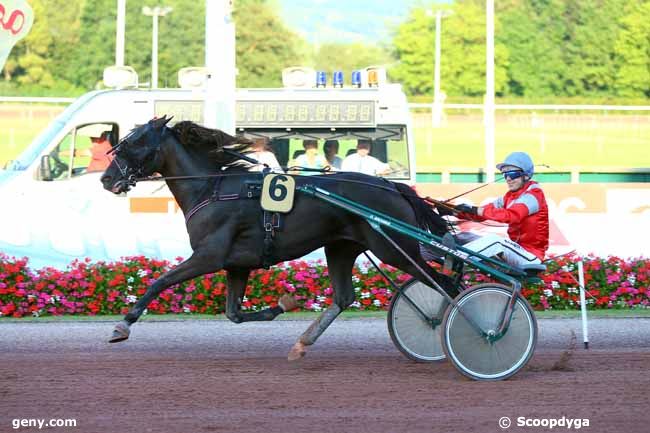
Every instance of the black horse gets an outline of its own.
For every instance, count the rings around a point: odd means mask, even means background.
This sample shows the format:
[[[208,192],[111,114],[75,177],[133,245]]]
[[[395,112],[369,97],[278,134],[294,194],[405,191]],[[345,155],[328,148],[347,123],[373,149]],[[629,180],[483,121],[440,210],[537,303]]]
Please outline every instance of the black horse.
[[[382,261],[426,281],[420,271],[369,225],[366,220],[316,198],[297,192],[292,210],[283,216],[283,228],[274,234],[272,249],[264,248],[265,234],[262,211],[259,198],[251,200],[243,190],[251,191],[251,185],[262,180],[262,173],[249,171],[251,165],[242,160],[241,155],[251,151],[251,141],[187,122],[181,122],[170,128],[165,125],[171,120],[162,117],[136,128],[113,148],[114,160],[101,178],[104,188],[117,194],[127,191],[137,178],[158,173],[165,177],[167,184],[184,213],[193,255],[154,282],[121,322],[117,323],[110,342],[127,340],[132,325],[140,316],[149,303],[167,287],[204,274],[227,270],[227,318],[236,323],[254,320],[271,320],[285,311],[295,308],[296,304],[292,297],[285,295],[279,300],[279,306],[256,312],[241,312],[241,304],[250,270],[266,265],[299,258],[324,245],[335,301],[301,336],[289,353],[289,360],[295,360],[305,355],[305,346],[312,344],[341,312],[355,300],[351,274],[355,259],[366,250],[370,250]],[[400,220],[440,235],[445,233],[447,223],[407,186],[363,174],[340,172],[315,176],[295,176],[297,185],[308,183],[317,185]],[[391,238],[453,297],[457,292],[449,278],[432,270],[421,256],[419,243],[414,239],[392,232]]]

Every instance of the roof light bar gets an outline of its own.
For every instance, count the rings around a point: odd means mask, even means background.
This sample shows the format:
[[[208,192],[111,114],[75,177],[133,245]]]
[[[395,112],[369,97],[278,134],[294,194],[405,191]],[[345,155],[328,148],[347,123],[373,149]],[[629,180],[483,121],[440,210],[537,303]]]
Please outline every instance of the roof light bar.
[[[344,83],[344,79],[343,72],[341,71],[336,71],[333,73],[332,84],[333,82],[333,87],[337,87],[342,88]]]
[[[360,70],[356,70],[352,72],[351,79],[351,83],[353,87],[361,87],[362,83],[361,75],[361,71]]]
[[[326,72],[322,71],[318,71],[316,74],[316,87],[326,87],[327,81],[327,76]]]

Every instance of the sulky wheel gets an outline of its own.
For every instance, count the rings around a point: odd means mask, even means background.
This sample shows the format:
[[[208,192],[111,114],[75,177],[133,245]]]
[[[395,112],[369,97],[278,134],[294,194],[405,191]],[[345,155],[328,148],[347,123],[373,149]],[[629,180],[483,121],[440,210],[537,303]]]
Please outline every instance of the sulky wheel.
[[[522,296],[516,300],[511,321],[506,331],[502,336],[494,338],[483,336],[469,323],[465,316],[474,321],[485,333],[492,334],[498,331],[506,307],[512,295],[512,289],[501,284],[491,283],[474,286],[457,296],[455,300],[457,305],[449,308],[445,315],[442,326],[443,330],[444,351],[452,363],[463,375],[476,380],[501,380],[512,376],[528,362],[534,351],[537,339],[537,323],[533,312],[527,301]],[[462,309],[463,315],[458,308]]]
[[[395,293],[391,302],[387,319],[389,332],[391,339],[397,348],[409,359],[420,362],[433,362],[445,359],[441,339],[441,323],[444,312],[448,305],[447,300],[436,290],[415,279],[411,279],[402,286],[402,292]],[[414,307],[408,299],[412,301],[418,308]]]

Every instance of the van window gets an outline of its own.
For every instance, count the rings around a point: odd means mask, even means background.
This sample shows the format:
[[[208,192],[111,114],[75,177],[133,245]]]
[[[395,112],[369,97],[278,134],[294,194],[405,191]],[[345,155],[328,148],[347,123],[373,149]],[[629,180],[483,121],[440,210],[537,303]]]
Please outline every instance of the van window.
[[[336,150],[335,156],[330,155],[337,170],[360,172],[371,175],[384,177],[393,180],[408,180],[411,175],[411,168],[409,162],[409,151],[406,134],[404,128],[396,127],[392,131],[387,127],[380,131],[374,132],[359,132],[351,131],[343,137],[338,137],[334,134],[326,135],[316,142],[319,157],[326,157],[325,150],[325,142],[331,142],[329,146]],[[304,165],[304,143],[305,139],[289,138],[288,143],[288,148],[286,152],[288,156],[287,166]],[[280,140],[270,141],[280,161],[283,155],[278,150],[275,143]],[[366,152],[358,152],[358,148],[367,148]],[[311,133],[310,137],[318,138],[317,133]],[[306,141],[314,141],[312,138]]]
[[[110,164],[112,156],[106,154],[112,148],[111,138],[116,127],[115,125],[103,123],[86,125],[77,129],[72,169],[72,176],[78,176],[86,173],[99,172],[104,172]]]
[[[61,141],[49,154],[49,163],[51,171],[51,180],[63,180],[69,178],[69,169],[72,162],[72,150],[73,135],[74,131],[70,131]]]
[[[113,157],[105,154],[112,148],[112,137],[116,136],[118,126],[107,123],[98,123],[94,124],[84,125],[70,131],[52,151],[49,155],[49,161],[52,180],[63,180],[88,173],[105,171]]]

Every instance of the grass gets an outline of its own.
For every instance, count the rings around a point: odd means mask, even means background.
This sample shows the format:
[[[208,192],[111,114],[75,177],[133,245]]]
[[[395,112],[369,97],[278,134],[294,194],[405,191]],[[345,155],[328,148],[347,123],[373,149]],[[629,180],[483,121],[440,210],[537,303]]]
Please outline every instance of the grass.
[[[514,150],[528,151],[536,162],[549,165],[552,171],[561,171],[579,167],[583,172],[592,169],[650,167],[650,114],[621,115],[608,113],[588,113],[538,114],[525,112],[497,115],[495,156],[499,158]],[[449,114],[443,126],[434,130],[430,125],[431,119],[429,113],[412,112],[418,169],[419,173],[438,172],[443,168],[468,168],[473,171],[484,165],[484,143],[481,111],[471,111],[463,114]],[[1,104],[0,109],[0,167],[18,155],[31,141],[64,107],[60,105],[45,105]]]
[[[0,106],[0,167],[3,167],[6,162],[13,159],[17,156],[30,144],[34,137],[44,129],[65,107],[61,105],[48,105],[44,104],[32,105],[26,105],[6,103]]]
[[[69,322],[115,322],[122,319],[124,315],[78,316],[71,315],[67,316],[51,316],[14,318],[8,317],[0,318],[0,323],[46,323]],[[220,321],[229,320],[222,314],[217,315],[201,314],[166,314],[162,315],[143,315],[139,321],[152,322],[185,321],[193,320],[204,321]],[[605,318],[650,318],[650,308],[642,309],[593,310],[588,311],[588,319]],[[535,314],[538,319],[578,319],[582,316],[580,310],[551,310],[549,311],[536,311]],[[344,311],[337,320],[380,319],[386,319],[387,311]],[[315,320],[321,313],[311,312],[295,312],[281,315],[276,320],[284,321],[291,320],[303,320],[308,321]]]
[[[544,114],[524,113],[497,116],[495,154],[498,159],[515,150],[527,151],[536,163],[550,165],[550,171],[560,171],[579,167],[583,172],[592,169],[650,167],[650,115],[572,114]],[[430,127],[430,115],[414,113],[413,118],[418,166],[418,172],[437,172],[442,168],[459,167],[477,168],[483,166],[485,156],[482,117],[478,115],[449,115],[444,126],[436,129]]]

